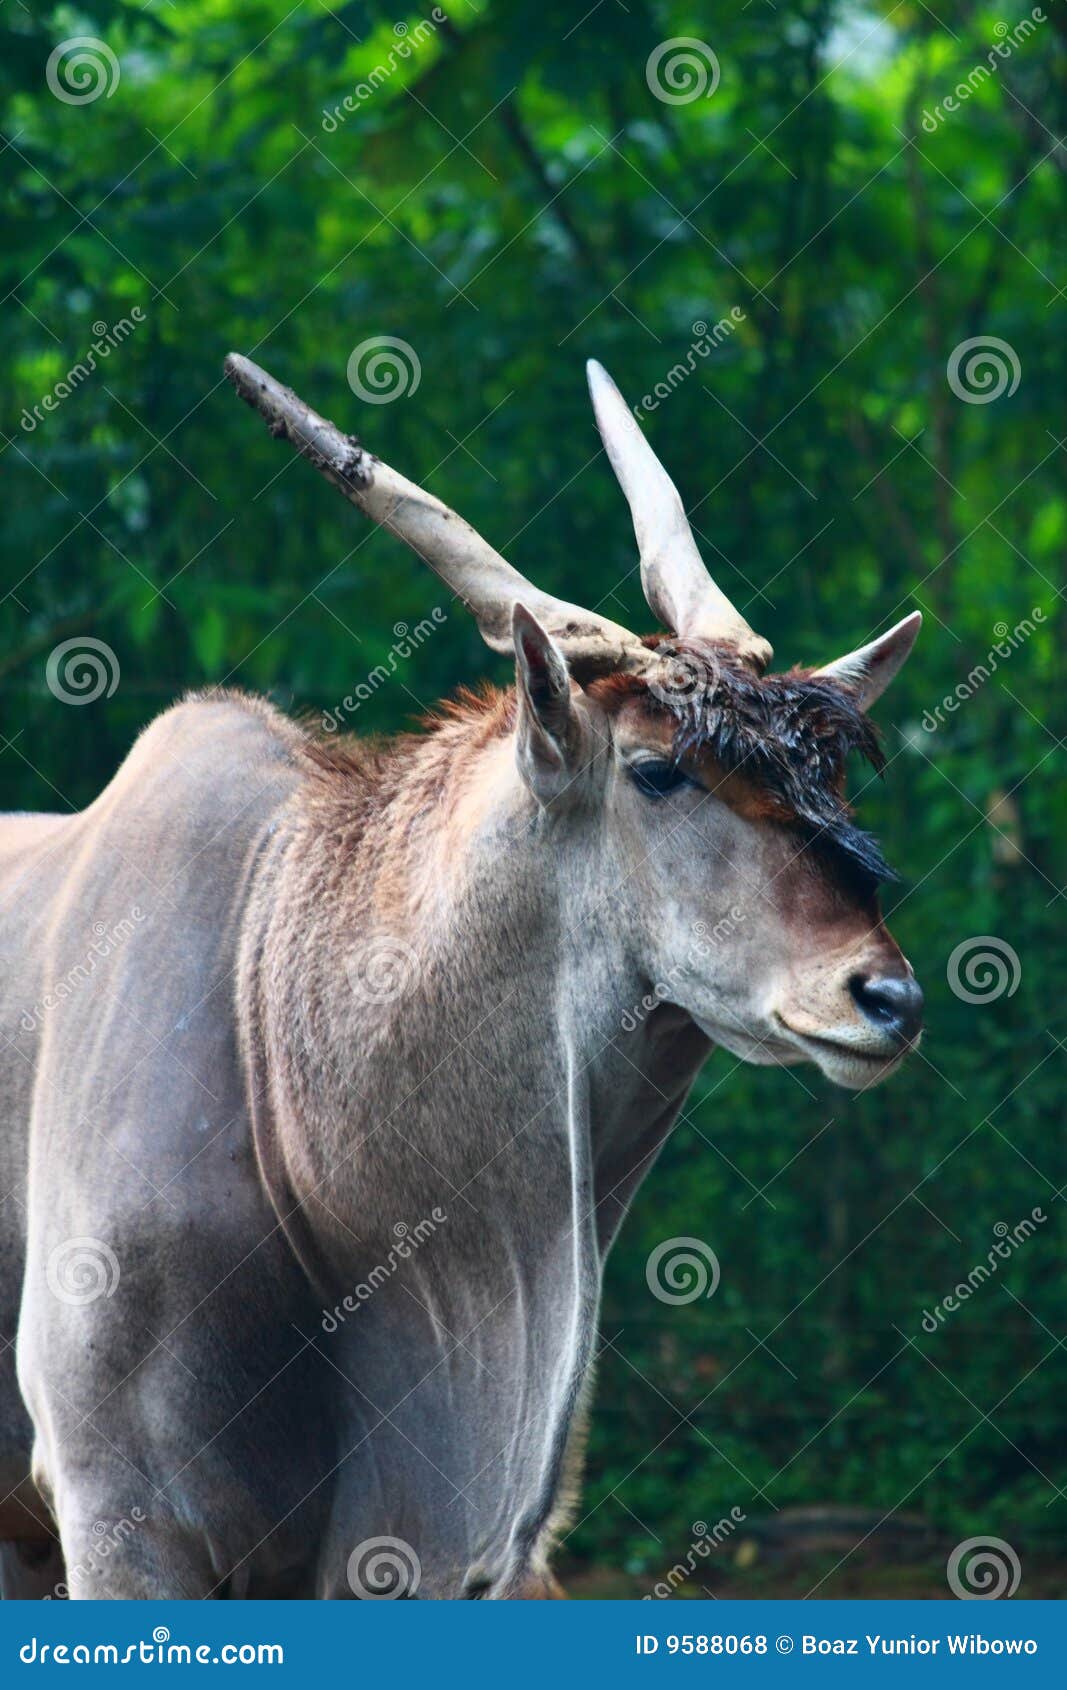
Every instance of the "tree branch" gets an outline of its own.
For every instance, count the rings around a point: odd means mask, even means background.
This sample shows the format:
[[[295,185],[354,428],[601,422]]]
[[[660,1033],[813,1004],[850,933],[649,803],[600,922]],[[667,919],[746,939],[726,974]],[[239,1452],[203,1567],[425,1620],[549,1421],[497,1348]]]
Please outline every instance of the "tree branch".
[[[550,214],[564,233],[574,251],[598,287],[607,293],[612,290],[597,253],[570,214],[562,199],[565,190],[554,186],[543,159],[523,121],[515,98],[510,94],[498,107],[498,118],[516,153],[525,166],[536,186],[546,196],[542,212]],[[462,48],[465,38],[452,19],[443,13],[439,26],[444,37],[456,52]]]

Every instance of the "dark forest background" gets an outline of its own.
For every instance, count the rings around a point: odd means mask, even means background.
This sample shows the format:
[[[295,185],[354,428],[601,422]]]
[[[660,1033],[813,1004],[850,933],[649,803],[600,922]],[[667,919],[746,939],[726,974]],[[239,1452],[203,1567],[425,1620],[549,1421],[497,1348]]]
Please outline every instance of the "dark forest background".
[[[458,509],[541,585],[646,630],[628,516],[593,429],[581,362],[600,357],[633,402],[664,387],[644,426],[682,491],[714,574],[786,664],[829,659],[919,606],[927,618],[915,657],[878,709],[890,768],[863,808],[904,877],[886,898],[894,930],[928,992],[924,1052],[888,1087],[854,1100],[809,1071],[752,1070],[718,1053],[634,1211],[609,1269],[586,1491],[566,1550],[575,1591],[643,1593],[731,1508],[745,1518],[699,1565],[682,1593],[869,1589],[944,1589],[944,1547],[972,1534],[1006,1539],[1022,1559],[1024,1595],[1047,1593],[1064,1526],[1063,959],[1064,700],[1058,650],[1064,546],[1063,6],[1056,0],[1016,43],[1023,5],[755,0],[694,7],[636,0],[451,0],[437,18],[384,4],[221,0],[100,0],[81,6],[8,3],[0,16],[5,225],[0,333],[5,535],[0,623],[0,800],[5,808],[80,808],[107,782],[142,724],[187,687],[220,682],[268,692],[287,708],[326,712],[361,689],[349,726],[393,731],[461,681],[508,677],[457,607],[409,659],[392,649],[441,599],[432,576],[272,440],[221,379],[223,354],[243,350]],[[722,1265],[715,1296],[665,1307],[645,1283],[648,1252],[672,1235],[705,1240]],[[105,42],[122,73],[110,91],[79,104],[54,95],[45,72],[54,47],[78,35]],[[50,652],[85,637],[106,643],[120,679],[111,695],[70,705],[47,683]],[[649,87],[649,54],[675,37],[697,37],[718,63],[715,91],[666,101]],[[346,375],[354,348],[386,335],[407,343],[395,398],[361,402]],[[932,1334],[921,1318],[1037,1206],[1048,1219]],[[993,937],[1000,962],[961,998],[957,947]],[[993,362],[967,376],[963,341],[994,338]],[[86,378],[66,379],[105,330],[115,341]],[[690,349],[734,309],[734,327],[705,356]]]

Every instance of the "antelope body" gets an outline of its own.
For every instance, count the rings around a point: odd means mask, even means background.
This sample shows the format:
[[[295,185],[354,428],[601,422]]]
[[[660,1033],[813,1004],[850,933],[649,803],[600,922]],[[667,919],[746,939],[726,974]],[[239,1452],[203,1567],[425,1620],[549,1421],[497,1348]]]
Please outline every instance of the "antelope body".
[[[313,736],[259,700],[220,693],[186,700],[150,725],[104,793],[81,815],[8,817],[0,834],[4,1124],[0,1144],[0,1329],[18,1340],[0,1355],[0,1517],[5,1593],[119,1597],[292,1596],[512,1597],[550,1594],[547,1555],[577,1478],[604,1257],[712,1045],[754,1062],[814,1061],[838,1083],[860,1089],[888,1074],[918,1037],[921,994],[877,912],[878,850],[853,824],[840,792],[845,753],[878,750],[862,712],[906,658],[917,616],[822,671],[766,676],[770,651],[706,575],[674,489],[603,370],[590,367],[599,428],[632,509],[646,595],[669,637],[643,641],[601,617],[538,592],[454,514],[370,456],[244,359],[228,363],[236,387],[362,510],[407,541],[472,610],[491,647],[515,652],[515,691],[455,708],[434,731],[376,748]],[[93,933],[109,935],[106,958],[78,974]]]

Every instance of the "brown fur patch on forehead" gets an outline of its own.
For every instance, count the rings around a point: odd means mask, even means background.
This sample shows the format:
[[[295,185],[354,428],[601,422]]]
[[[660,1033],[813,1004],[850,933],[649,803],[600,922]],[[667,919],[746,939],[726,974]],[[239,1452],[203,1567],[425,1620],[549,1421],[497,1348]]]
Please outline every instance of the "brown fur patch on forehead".
[[[841,683],[799,668],[781,675],[757,677],[729,647],[699,640],[655,636],[644,642],[665,657],[665,681],[617,675],[593,684],[588,691],[609,709],[627,697],[639,697],[656,716],[666,715],[672,723],[674,759],[695,762],[709,754],[726,774],[742,775],[768,802],[768,813],[802,828],[818,850],[841,859],[870,881],[893,878],[876,841],[856,826],[843,794],[846,756],[856,750],[881,774],[885,761],[875,727],[862,711],[854,693]]]

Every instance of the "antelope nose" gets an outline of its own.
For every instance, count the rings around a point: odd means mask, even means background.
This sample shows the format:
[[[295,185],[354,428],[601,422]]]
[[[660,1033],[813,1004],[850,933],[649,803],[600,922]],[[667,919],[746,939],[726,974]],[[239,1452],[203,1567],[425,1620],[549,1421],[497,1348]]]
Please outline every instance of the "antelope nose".
[[[887,1034],[900,1044],[912,1043],[921,1030],[924,998],[920,987],[913,975],[872,976],[860,973],[853,976],[849,983],[851,996],[863,1015],[875,1028]]]

